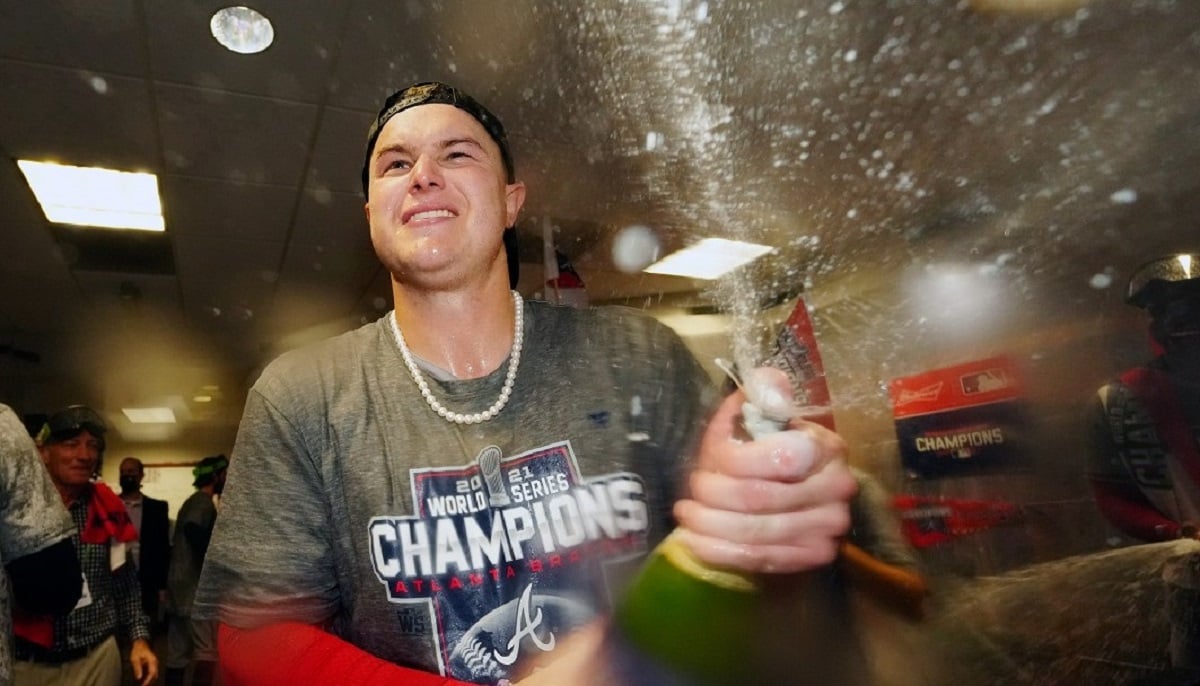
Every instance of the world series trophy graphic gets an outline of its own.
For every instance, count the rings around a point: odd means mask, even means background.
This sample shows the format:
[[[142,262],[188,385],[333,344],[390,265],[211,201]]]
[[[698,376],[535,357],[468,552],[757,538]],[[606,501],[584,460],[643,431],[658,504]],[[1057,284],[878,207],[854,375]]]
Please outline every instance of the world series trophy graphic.
[[[481,451],[477,458],[489,504],[493,508],[505,507],[510,505],[511,501],[505,488],[501,470],[502,451],[496,446],[488,446]]]

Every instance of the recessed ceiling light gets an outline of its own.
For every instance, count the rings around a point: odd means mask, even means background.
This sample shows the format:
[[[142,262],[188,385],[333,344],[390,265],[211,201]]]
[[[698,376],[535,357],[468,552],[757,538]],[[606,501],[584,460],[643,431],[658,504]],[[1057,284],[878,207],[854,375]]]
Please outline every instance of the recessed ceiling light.
[[[17,164],[26,178],[48,221],[55,223],[106,228],[164,231],[165,227],[155,174],[118,171],[96,167],[81,167],[18,159]]]
[[[171,424],[176,423],[176,418],[171,408],[167,407],[145,407],[141,408],[123,408],[122,412],[131,423],[138,424]]]
[[[210,29],[213,36],[220,44],[231,51],[243,54],[251,54],[261,52],[272,44],[274,37],[274,31],[270,20],[255,10],[244,6],[234,6],[216,10],[210,21]]]
[[[756,244],[717,238],[706,238],[684,249],[671,254],[646,268],[643,272],[659,274],[682,276],[699,279],[713,280],[772,251],[772,247]]]

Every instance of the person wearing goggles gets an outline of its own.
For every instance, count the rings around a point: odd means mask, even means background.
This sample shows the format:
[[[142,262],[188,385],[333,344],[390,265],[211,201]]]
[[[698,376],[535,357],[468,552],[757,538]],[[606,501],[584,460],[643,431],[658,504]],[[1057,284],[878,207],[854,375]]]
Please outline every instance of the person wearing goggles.
[[[1089,480],[1099,510],[1114,526],[1137,540],[1151,542],[1200,537],[1200,454],[1197,449],[1200,434],[1200,253],[1183,253],[1155,259],[1139,267],[1130,279],[1125,301],[1149,314],[1149,330],[1154,357],[1148,363],[1122,372],[1116,379],[1100,388],[1091,414]]]
[[[76,528],[74,538],[83,576],[82,597],[71,611],[47,616],[19,618],[14,624],[16,683],[50,683],[119,686],[123,677],[118,635],[129,648],[129,659],[134,677],[140,686],[149,686],[157,677],[159,663],[149,644],[149,622],[142,609],[140,586],[130,547],[137,541],[137,532],[120,497],[96,477],[105,445],[106,423],[92,408],[76,404],[52,414],[38,435],[39,452],[44,465]]]

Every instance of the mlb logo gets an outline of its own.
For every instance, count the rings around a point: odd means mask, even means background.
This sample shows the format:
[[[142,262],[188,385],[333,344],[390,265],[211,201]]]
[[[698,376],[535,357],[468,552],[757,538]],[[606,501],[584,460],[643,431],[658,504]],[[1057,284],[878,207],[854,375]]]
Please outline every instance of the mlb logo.
[[[1008,378],[1003,369],[995,368],[961,376],[960,381],[962,390],[965,395],[972,395],[1006,389],[1010,386]]]
[[[1002,355],[932,370],[892,380],[890,387],[894,422],[904,467],[912,476],[927,477],[1004,470],[1024,469],[1024,454],[1019,442],[1025,422],[1022,398],[1022,374],[1012,360]]]

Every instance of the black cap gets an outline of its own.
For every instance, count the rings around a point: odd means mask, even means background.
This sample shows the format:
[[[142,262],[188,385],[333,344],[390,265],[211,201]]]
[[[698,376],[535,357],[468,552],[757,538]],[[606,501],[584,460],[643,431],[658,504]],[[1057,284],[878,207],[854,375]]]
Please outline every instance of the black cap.
[[[448,104],[463,110],[476,119],[499,147],[508,183],[515,183],[515,170],[504,128],[500,120],[481,104],[461,90],[443,83],[431,81],[415,84],[395,92],[386,99],[376,118],[368,130],[367,145],[361,177],[364,196],[368,197],[369,168],[372,154],[378,137],[383,127],[392,117],[410,108],[427,104]]]
[[[59,442],[73,438],[85,430],[98,439],[103,439],[107,429],[105,422],[94,410],[84,405],[73,405],[56,412],[50,416],[38,437],[40,443],[46,444]]]
[[[393,93],[387,98],[368,131],[367,144],[361,176],[364,197],[369,197],[369,168],[374,148],[383,127],[392,117],[410,108],[427,104],[448,104],[463,110],[476,119],[499,147],[508,183],[515,183],[515,167],[510,152],[504,127],[500,120],[485,107],[466,93],[452,86],[440,82],[431,81],[414,84]],[[515,227],[507,227],[503,235],[508,263],[510,288],[515,288],[519,280],[519,249]]]

